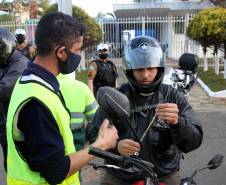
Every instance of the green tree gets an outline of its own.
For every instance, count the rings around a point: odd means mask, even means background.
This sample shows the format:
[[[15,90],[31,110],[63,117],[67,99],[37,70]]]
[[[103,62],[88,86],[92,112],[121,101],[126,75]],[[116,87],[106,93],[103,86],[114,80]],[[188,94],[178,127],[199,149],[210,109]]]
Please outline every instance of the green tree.
[[[49,0],[39,0],[38,5],[39,6],[38,13],[39,17],[40,16],[44,15],[46,11],[50,8],[51,4],[50,6]]]
[[[226,10],[223,8],[210,8],[212,9],[207,9],[199,12],[192,20],[188,25],[187,34],[188,37],[199,42],[203,47],[204,54],[206,54],[206,51],[207,47],[214,46],[214,54],[218,54],[216,53],[220,46],[225,42],[226,38],[226,30],[225,26],[226,22]]]
[[[87,33],[84,36],[84,47],[91,46],[96,44],[100,42],[102,37],[102,34],[100,26],[96,23],[94,19],[87,14],[84,10],[76,6],[74,6],[72,7],[72,11],[73,17],[74,17],[81,22],[85,23],[87,25],[88,29]],[[57,10],[57,4],[52,4],[45,12],[45,13],[52,12]]]

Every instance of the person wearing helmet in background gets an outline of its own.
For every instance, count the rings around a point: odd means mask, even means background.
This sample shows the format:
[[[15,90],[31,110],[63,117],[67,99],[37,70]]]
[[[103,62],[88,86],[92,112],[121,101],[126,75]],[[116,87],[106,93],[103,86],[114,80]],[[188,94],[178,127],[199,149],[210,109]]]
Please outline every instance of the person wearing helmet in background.
[[[31,61],[33,61],[36,54],[35,53],[35,49],[32,45],[27,43],[26,40],[26,33],[24,29],[18,29],[15,31],[15,35],[17,42],[17,50],[18,50],[26,57]]]
[[[118,90],[127,96],[129,100],[131,113],[129,118],[134,129],[140,139],[143,135],[151,122],[151,127],[147,132],[142,141],[142,149],[130,129],[126,132],[119,132],[120,138],[114,152],[127,156],[132,156],[134,153],[139,152],[139,157],[154,164],[154,171],[157,175],[159,181],[169,185],[180,185],[180,175],[179,170],[182,153],[187,153],[199,147],[202,143],[203,133],[199,119],[185,97],[175,89],[170,86],[161,83],[163,79],[165,67],[165,63],[163,53],[159,44],[154,38],[145,36],[139,36],[129,41],[124,49],[123,66],[128,83],[121,86]],[[113,184],[128,184],[128,182],[137,180],[137,174],[129,176],[117,170],[110,170],[111,174],[106,175],[103,181],[113,182]],[[99,108],[92,123],[88,125],[87,130],[88,139],[92,143],[98,130],[100,122],[104,117]]]
[[[99,58],[91,62],[88,71],[88,85],[91,90],[94,94],[95,97],[99,88],[105,86],[116,87],[117,85],[117,81],[116,79],[118,76],[115,64],[112,61],[108,60],[108,55],[109,49],[107,44],[102,43],[97,46],[97,50]]]
[[[4,28],[0,28],[0,144],[2,145],[4,160],[4,165],[5,169],[7,169],[6,164],[7,150],[6,133],[6,120],[8,107],[12,91],[16,81],[22,73],[25,68],[26,68],[28,60],[19,52],[16,49],[16,41],[14,35],[9,32],[10,31]]]

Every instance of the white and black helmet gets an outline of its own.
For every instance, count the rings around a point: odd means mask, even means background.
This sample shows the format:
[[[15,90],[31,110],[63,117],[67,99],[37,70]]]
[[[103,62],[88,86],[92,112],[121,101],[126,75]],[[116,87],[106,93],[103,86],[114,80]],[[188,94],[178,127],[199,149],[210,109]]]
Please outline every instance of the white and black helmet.
[[[104,43],[100,43],[97,47],[97,51],[105,50],[109,50],[109,49],[108,45]]]
[[[16,36],[17,42],[18,44],[22,44],[26,39],[26,33],[24,29],[16,29],[15,34],[15,38]]]
[[[132,88],[140,93],[147,94],[152,92],[156,90],[159,86],[163,78],[164,74],[164,70],[165,60],[163,52],[160,45],[157,40],[151,37],[147,36],[139,36],[135,38],[130,40],[126,45],[124,51],[124,55],[122,60],[123,62],[123,68],[130,85]],[[154,81],[148,85],[142,85],[137,83],[134,78],[132,72],[132,70],[136,69],[145,68],[150,68],[152,67],[156,67],[158,68],[158,72]]]

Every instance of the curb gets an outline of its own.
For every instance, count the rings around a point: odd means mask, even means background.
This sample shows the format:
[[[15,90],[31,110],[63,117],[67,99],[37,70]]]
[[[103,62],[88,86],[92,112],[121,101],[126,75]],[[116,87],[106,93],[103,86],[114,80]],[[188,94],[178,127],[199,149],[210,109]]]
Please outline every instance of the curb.
[[[211,91],[209,87],[199,78],[198,77],[197,81],[207,94],[212,97],[226,98],[226,90],[215,92]]]

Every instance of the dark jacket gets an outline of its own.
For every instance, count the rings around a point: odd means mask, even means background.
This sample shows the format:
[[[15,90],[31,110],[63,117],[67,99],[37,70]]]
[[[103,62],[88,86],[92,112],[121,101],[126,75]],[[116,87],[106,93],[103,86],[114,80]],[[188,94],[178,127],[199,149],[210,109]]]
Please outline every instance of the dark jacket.
[[[140,155],[142,159],[149,161],[155,165],[154,170],[159,177],[157,178],[166,177],[175,171],[179,169],[180,160],[182,152],[187,153],[199,147],[202,143],[203,131],[197,116],[185,97],[176,90],[169,86],[162,84],[157,92],[148,97],[140,96],[132,91],[128,84],[125,84],[118,90],[127,96],[130,102],[131,111],[130,118],[131,123],[139,138],[141,138],[145,130],[155,114],[155,107],[160,103],[174,103],[178,105],[179,111],[179,122],[177,126],[172,126],[156,118],[150,130],[149,130],[142,143],[143,149],[142,147]],[[87,126],[87,136],[92,141],[98,127],[103,119],[103,114],[100,109],[97,113],[91,126]],[[136,139],[129,128],[127,132],[119,132],[120,139]]]
[[[6,138],[5,128],[7,113],[9,103],[12,91],[15,84],[17,80],[22,73],[25,68],[26,68],[28,61],[28,59],[24,57],[21,53],[16,50],[15,50],[14,54],[11,56],[9,64],[5,67],[4,68],[0,68],[0,143],[5,142]]]

